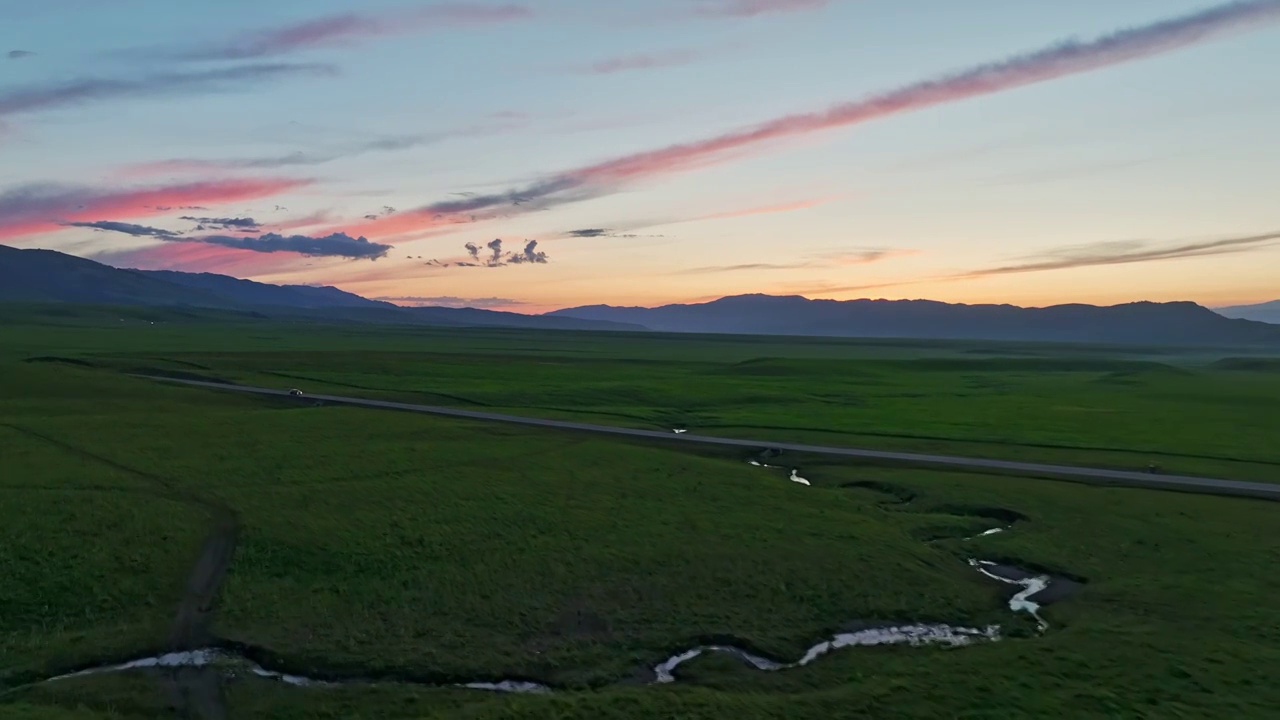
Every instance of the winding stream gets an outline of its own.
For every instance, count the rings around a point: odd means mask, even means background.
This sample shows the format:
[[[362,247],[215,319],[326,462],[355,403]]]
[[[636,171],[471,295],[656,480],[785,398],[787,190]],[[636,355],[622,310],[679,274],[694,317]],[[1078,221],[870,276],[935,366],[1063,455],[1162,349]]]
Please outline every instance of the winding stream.
[[[109,674],[139,670],[158,670],[219,667],[225,670],[234,677],[240,669],[258,677],[275,680],[295,687],[312,688],[334,687],[364,684],[375,684],[374,681],[350,680],[335,682],[268,670],[240,654],[217,648],[209,648],[192,651],[176,652],[131,661],[124,663],[93,668],[50,678],[44,682],[52,682],[94,675]],[[510,680],[504,680],[497,682],[477,682],[435,685],[422,682],[421,686],[448,687],[506,693],[544,693],[552,691],[550,687],[533,682]]]
[[[911,625],[869,629],[848,633],[841,633],[808,649],[801,659],[792,663],[781,663],[756,655],[734,646],[710,645],[690,649],[675,655],[653,668],[656,684],[675,682],[674,670],[683,664],[704,654],[713,653],[725,654],[745,662],[758,670],[770,672],[805,666],[833,651],[849,647],[905,644],[914,646],[927,645],[962,646],[978,641],[995,641],[1000,639],[998,626],[989,626],[984,629],[938,625]]]
[[[993,642],[1001,640],[1000,625],[990,625],[984,628],[954,626],[943,624],[909,624],[865,629],[837,634],[811,647],[796,662],[784,663],[769,659],[732,645],[704,645],[681,651],[652,667],[652,684],[668,684],[676,681],[675,671],[682,665],[705,654],[723,654],[734,658],[760,671],[773,672],[806,666],[834,651],[846,648],[892,645],[960,647],[980,642]],[[268,670],[241,654],[218,647],[171,653],[87,669],[50,678],[45,683],[93,675],[134,671],[191,668],[217,668],[233,677],[241,671],[297,687],[316,688],[374,684],[373,680],[328,681]],[[1026,573],[988,560],[969,559],[968,564],[984,576],[1002,583],[1021,586],[1021,590],[1008,601],[1010,611],[1030,613],[1042,633],[1050,626],[1040,614],[1040,605],[1030,599],[1050,586],[1052,579],[1044,574],[1019,578],[1007,576]],[[501,680],[446,684],[415,683],[422,687],[458,688],[500,693],[539,694],[553,692],[552,688],[543,684],[519,680]],[[991,536],[1008,528],[994,528],[973,537]],[[791,480],[809,484],[792,469]]]
[[[791,468],[789,479],[795,483],[807,486],[811,486],[811,482],[806,478],[799,476],[797,468]],[[769,465],[758,460],[753,459],[746,461],[752,466],[770,469],[781,469],[779,466]]]
[[[1034,617],[1041,632],[1047,630],[1049,625],[1039,613],[1041,605],[1029,599],[1050,587],[1051,580],[1048,576],[1042,575],[1018,579],[1003,576],[996,571],[1001,566],[997,563],[991,561],[970,559],[969,564],[985,576],[1003,583],[1021,586],[1023,589],[1013,596],[1008,603],[1010,610],[1014,612],[1025,612]]]

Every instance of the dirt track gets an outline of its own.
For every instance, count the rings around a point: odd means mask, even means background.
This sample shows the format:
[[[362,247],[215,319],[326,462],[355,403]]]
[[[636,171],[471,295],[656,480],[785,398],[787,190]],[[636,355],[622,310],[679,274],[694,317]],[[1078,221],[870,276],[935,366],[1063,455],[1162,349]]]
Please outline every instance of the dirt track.
[[[239,531],[239,524],[234,514],[224,509],[214,510],[213,525],[190,572],[184,595],[180,603],[171,628],[168,644],[170,651],[193,650],[208,646],[213,639],[210,628],[218,594],[231,564]]]
[[[170,479],[121,464],[111,459],[24,427],[6,424],[11,429],[67,452],[143,479],[154,486],[154,495],[202,509],[210,515],[211,527],[193,564],[170,630],[167,645],[169,651],[197,650],[214,642],[211,627],[219,592],[232,562],[240,528],[239,520],[234,510],[220,502],[183,489]],[[223,698],[221,673],[215,668],[181,668],[154,671],[163,682],[171,705],[181,718],[200,718],[204,720],[223,720],[227,717]]]

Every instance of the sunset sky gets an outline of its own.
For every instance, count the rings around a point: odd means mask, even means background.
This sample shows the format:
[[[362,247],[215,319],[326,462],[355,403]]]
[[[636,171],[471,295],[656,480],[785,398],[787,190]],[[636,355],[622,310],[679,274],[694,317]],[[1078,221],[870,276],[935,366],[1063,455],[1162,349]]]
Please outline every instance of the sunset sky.
[[[902,0],[544,0],[464,2],[397,0],[5,0],[0,5],[0,244],[60,250],[122,267],[216,272],[273,283],[324,284],[405,304],[469,305],[532,312],[584,304],[655,305],[755,292],[841,299],[872,297],[1023,304],[1191,300],[1215,307],[1280,298],[1280,0],[1217,3],[1200,0]]]

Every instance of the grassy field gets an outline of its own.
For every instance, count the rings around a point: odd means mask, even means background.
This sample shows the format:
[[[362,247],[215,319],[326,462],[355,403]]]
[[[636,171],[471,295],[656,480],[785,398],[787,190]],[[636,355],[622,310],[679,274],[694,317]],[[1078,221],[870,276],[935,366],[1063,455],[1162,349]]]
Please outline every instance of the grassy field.
[[[241,675],[217,688],[229,718],[754,717],[1269,717],[1280,701],[1271,676],[1280,663],[1276,506],[1261,502],[794,458],[814,487],[790,484],[785,471],[750,467],[742,454],[237,396],[134,379],[121,371],[156,370],[267,384],[654,427],[685,423],[700,432],[889,447],[1001,448],[1012,456],[1123,465],[1159,451],[1162,461],[1248,479],[1277,481],[1280,379],[1263,359],[1227,370],[1219,357],[1152,350],[758,340],[411,330],[264,325],[114,312],[6,326],[0,337],[0,570],[0,716],[41,720],[173,717],[165,678],[140,675],[100,676],[29,686],[33,679],[164,650],[190,568],[221,512],[234,516],[238,540],[210,629],[217,641],[276,669],[332,679],[379,679],[382,684],[300,689]],[[672,687],[639,687],[642,671],[676,651],[707,641],[729,641],[779,660],[792,660],[830,633],[864,623],[1001,624],[1009,640],[965,649],[854,648],[804,667],[766,675],[716,655],[684,665]],[[1010,591],[982,578],[964,563],[973,555],[1073,577],[1083,589],[1044,612],[1052,627],[1042,636],[1003,605]],[[414,685],[527,677],[561,690],[549,697],[508,697]],[[1005,534],[964,541],[990,526],[993,508],[1026,517]]]
[[[69,359],[113,370],[211,378],[271,387],[301,387],[310,392],[370,397],[654,429],[682,426],[703,434],[1135,469],[1155,463],[1168,472],[1261,481],[1280,478],[1280,415],[1274,408],[1280,393],[1280,359],[1247,357],[1247,349],[1221,351],[965,342],[945,343],[725,337],[441,330],[192,322],[150,311],[136,317],[75,319],[31,328],[10,342],[26,356]]]

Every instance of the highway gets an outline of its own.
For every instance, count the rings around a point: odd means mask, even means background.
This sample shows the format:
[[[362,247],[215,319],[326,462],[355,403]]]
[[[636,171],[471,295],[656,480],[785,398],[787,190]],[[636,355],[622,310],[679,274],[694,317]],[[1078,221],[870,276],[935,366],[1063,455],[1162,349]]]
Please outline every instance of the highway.
[[[660,441],[670,443],[735,447],[759,451],[770,448],[781,451],[909,465],[995,472],[1022,476],[1055,478],[1095,484],[1280,500],[1280,484],[1272,484],[1108,469],[1056,465],[958,456],[935,455],[716,437],[684,433],[664,432],[503,414],[371,399],[312,394],[307,393],[302,399],[356,407],[417,413],[479,421],[509,423],[536,427]],[[290,398],[289,390],[246,386],[215,382],[144,375],[136,375],[141,378],[223,391]]]

